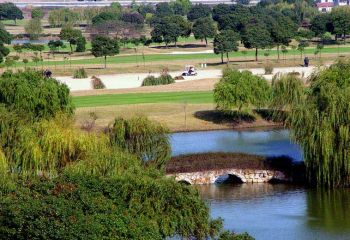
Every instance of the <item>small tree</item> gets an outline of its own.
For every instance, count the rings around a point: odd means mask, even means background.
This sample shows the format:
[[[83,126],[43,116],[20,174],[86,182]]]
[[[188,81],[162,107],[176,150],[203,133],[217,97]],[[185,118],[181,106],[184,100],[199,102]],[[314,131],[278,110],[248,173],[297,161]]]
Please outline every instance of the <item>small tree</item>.
[[[27,67],[27,65],[29,61],[27,60],[29,59],[23,59],[22,62],[23,62],[25,66],[25,70]]]
[[[192,30],[195,38],[198,39],[205,40],[206,46],[208,45],[208,38],[213,38],[215,35],[217,30],[214,21],[210,18],[202,18],[197,20],[196,20],[193,26]]]
[[[227,61],[229,61],[229,55],[228,57],[229,52],[236,51],[238,51],[238,41],[240,40],[239,35],[239,34],[231,30],[224,30],[215,36],[214,41],[214,53],[217,54],[221,54],[221,61],[223,64],[223,56],[225,53],[227,57]]]
[[[298,45],[297,49],[300,53],[300,58],[302,59],[305,48],[309,45],[308,44],[306,41],[301,41]]]
[[[16,24],[17,19],[23,19],[23,14],[21,10],[13,3],[7,2],[0,4],[0,19],[5,20],[13,20],[15,23]]]
[[[86,41],[85,37],[81,36],[83,37],[81,37],[77,39],[77,43],[76,52],[85,52],[86,48]]]
[[[246,26],[244,32],[242,36],[242,40],[245,47],[248,48],[255,48],[255,60],[258,61],[258,49],[263,49],[267,47],[272,46],[273,42],[271,38],[270,32],[268,30],[265,24],[260,22],[255,22],[257,23],[251,23]]]
[[[29,35],[30,39],[38,39],[43,30],[41,24],[41,20],[36,18],[29,20],[28,24],[25,27],[25,33]]]
[[[270,86],[264,78],[259,76],[253,75],[251,72],[247,71],[240,72],[240,71],[232,69],[227,69],[224,73],[218,84],[216,84],[214,91],[214,99],[216,103],[219,110],[227,111],[238,110],[238,112],[246,111],[250,111],[254,107],[263,107],[267,105],[270,98],[271,92]]]
[[[13,46],[13,48],[17,54],[19,57],[21,53],[22,53],[23,49],[22,45],[16,44]]]
[[[98,36],[92,39],[92,54],[96,57],[104,57],[104,66],[106,69],[107,56],[113,56],[119,53],[119,45],[117,40],[116,39],[112,39],[106,36]]]
[[[79,29],[74,29],[70,27],[66,27],[61,29],[60,35],[59,35],[62,40],[65,40],[69,42],[70,50],[71,53],[73,53],[73,45],[76,45],[79,38],[83,38],[82,33]]]
[[[33,8],[31,11],[31,18],[34,19],[42,19],[44,17],[44,13],[42,9],[40,8]]]

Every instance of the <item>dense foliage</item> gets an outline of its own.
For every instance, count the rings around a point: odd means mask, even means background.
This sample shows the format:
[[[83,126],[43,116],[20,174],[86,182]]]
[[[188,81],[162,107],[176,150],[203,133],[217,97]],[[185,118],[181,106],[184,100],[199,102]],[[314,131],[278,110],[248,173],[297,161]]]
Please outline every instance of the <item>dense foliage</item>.
[[[14,20],[16,24],[16,20],[18,19],[23,19],[23,14],[21,10],[13,3],[7,2],[5,2],[0,4],[0,20]]]
[[[167,74],[161,74],[159,77],[149,76],[144,79],[142,83],[142,86],[150,86],[161,85],[165,85],[175,83],[175,81],[173,77],[171,75]]]
[[[232,30],[224,30],[215,36],[214,41],[214,53],[216,54],[220,54],[221,56],[221,61],[223,64],[223,56],[225,53],[227,57],[227,61],[229,61],[229,52],[236,51],[238,51],[238,42],[240,38],[238,34]]]
[[[0,199],[0,234],[3,239],[111,239],[160,239],[177,234],[184,237],[191,237],[204,238],[211,230],[207,220],[208,214],[208,209],[195,191],[189,187],[164,179],[156,181],[148,176],[140,178],[129,176],[122,176],[113,178],[89,177],[78,175],[74,175],[70,177],[61,177],[54,180],[42,180],[27,182],[17,186],[16,194],[10,194]]]
[[[115,55],[119,53],[119,47],[118,40],[109,38],[110,37],[104,36],[98,36],[94,38],[93,38],[91,43],[92,45],[92,54],[96,57],[104,57],[104,63],[106,69],[106,66],[107,56],[111,56]]]
[[[5,30],[4,26],[0,24],[0,64],[3,60],[5,56],[6,57],[10,52],[10,50],[3,45],[5,44],[10,44],[12,38],[10,34]]]
[[[0,232],[2,239],[159,239],[175,236],[200,239],[219,235],[222,224],[220,220],[210,220],[208,208],[195,190],[164,176],[157,168],[161,168],[170,156],[170,148],[166,128],[143,118],[137,118],[129,120],[117,119],[107,135],[103,133],[86,132],[75,127],[74,120],[68,115],[58,114],[63,109],[72,112],[68,88],[53,79],[41,77],[41,73],[28,70],[27,72],[12,73],[7,72],[0,77],[0,89],[6,101],[0,111]]]
[[[267,105],[269,101],[271,92],[270,86],[265,79],[259,76],[254,75],[248,71],[240,71],[233,69],[227,69],[223,72],[223,76],[220,80],[215,86],[214,93],[214,99],[216,103],[219,110],[223,110],[227,111],[234,110],[238,110],[238,112],[245,111],[250,111],[254,107],[263,107]]]
[[[126,150],[131,153],[137,155],[143,163],[154,166],[158,168],[163,168],[166,162],[170,159],[171,149],[168,137],[168,132],[167,128],[161,125],[154,123],[146,118],[144,117],[134,117],[136,118],[127,119],[117,118],[109,129],[109,137],[112,145],[113,145]]]
[[[73,109],[72,100],[69,94],[69,90],[67,86],[58,82],[57,80],[51,78],[47,79],[39,72],[28,70],[27,71],[14,73],[10,72],[6,72],[0,76],[0,102],[4,107],[10,111],[16,111],[32,118],[49,118],[54,116],[58,113],[62,113],[73,114]]]
[[[348,59],[347,61],[341,61],[325,69],[315,73],[310,77],[310,86],[306,91],[301,89],[300,85],[297,81],[285,78],[278,81],[274,84],[275,102],[281,101],[281,105],[277,105],[277,110],[288,110],[288,116],[286,120],[286,126],[290,128],[294,140],[299,143],[303,150],[305,162],[310,183],[314,185],[319,185],[329,187],[346,186],[350,184],[349,140],[350,132],[350,105],[350,63]]]

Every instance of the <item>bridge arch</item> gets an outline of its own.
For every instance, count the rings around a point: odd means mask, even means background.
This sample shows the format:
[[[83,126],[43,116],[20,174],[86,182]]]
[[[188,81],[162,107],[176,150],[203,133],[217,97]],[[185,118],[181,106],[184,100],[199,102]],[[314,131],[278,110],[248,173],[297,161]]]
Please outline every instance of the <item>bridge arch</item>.
[[[229,183],[236,184],[240,184],[244,183],[242,177],[237,174],[231,173],[226,173],[228,174],[224,174],[216,176],[214,182],[216,184],[225,184]]]

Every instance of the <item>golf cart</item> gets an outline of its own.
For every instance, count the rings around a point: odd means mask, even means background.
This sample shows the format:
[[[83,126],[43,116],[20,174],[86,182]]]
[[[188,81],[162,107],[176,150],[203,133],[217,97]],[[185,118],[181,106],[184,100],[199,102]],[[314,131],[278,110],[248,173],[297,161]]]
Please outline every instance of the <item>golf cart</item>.
[[[197,73],[194,66],[192,65],[188,65],[187,67],[186,65],[184,72],[183,70],[182,76],[196,76],[197,74]]]

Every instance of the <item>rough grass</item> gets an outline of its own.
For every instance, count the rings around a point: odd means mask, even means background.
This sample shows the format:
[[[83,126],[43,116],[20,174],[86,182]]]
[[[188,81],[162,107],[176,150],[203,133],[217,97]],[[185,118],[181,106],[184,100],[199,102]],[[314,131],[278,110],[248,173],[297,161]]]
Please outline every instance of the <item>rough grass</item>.
[[[212,170],[227,169],[233,168],[242,169],[272,170],[278,170],[286,172],[291,170],[293,164],[291,159],[283,156],[279,157],[271,158],[262,156],[240,153],[231,153],[215,152],[213,153],[206,153],[196,154],[182,155],[174,157],[167,163],[166,167],[166,171],[168,174],[175,173],[192,172]]]
[[[103,106],[116,105],[131,104],[154,103],[213,103],[213,95],[212,91],[205,91],[203,92],[176,92],[154,93],[141,93],[119,94],[108,94],[104,95],[84,96],[74,97],[73,100],[74,104],[77,108],[84,107],[92,107]]]

